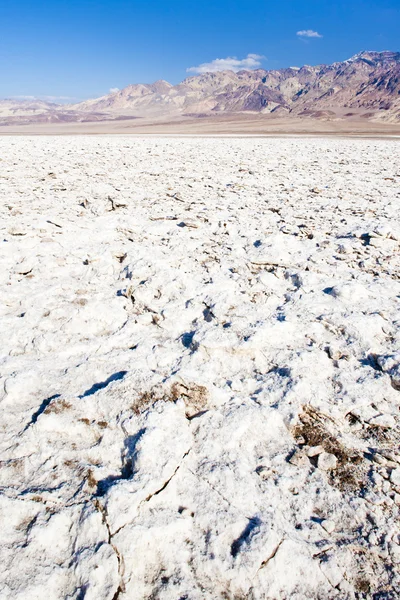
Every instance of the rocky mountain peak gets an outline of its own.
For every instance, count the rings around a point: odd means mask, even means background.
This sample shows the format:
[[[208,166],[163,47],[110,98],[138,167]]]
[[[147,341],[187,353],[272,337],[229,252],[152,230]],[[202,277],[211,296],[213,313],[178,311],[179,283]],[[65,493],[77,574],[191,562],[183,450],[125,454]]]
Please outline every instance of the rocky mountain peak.
[[[132,117],[172,117],[182,115],[211,115],[219,112],[230,113],[253,112],[266,114],[325,119],[351,118],[374,119],[392,122],[400,122],[400,52],[390,51],[377,52],[364,50],[349,59],[329,65],[308,65],[271,70],[258,69],[252,70],[208,72],[188,77],[176,86],[162,79],[150,84],[133,84],[103,97],[63,107],[41,107],[42,113],[56,113],[61,110],[81,115],[95,114],[97,119]],[[7,112],[2,115],[17,117],[7,105]],[[0,105],[0,118],[3,111]]]

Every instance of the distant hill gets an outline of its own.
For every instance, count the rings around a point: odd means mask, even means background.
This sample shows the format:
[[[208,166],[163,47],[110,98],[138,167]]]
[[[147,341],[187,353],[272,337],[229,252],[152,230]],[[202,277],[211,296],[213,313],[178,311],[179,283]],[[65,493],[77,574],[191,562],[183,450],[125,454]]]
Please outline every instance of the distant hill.
[[[364,51],[345,61],[327,65],[295,67],[269,71],[263,70],[210,72],[188,78],[176,86],[162,80],[149,84],[133,84],[103,97],[71,105],[58,106],[45,104],[29,112],[27,105],[15,102],[13,109],[9,103],[3,108],[4,101],[0,102],[0,125],[9,122],[64,121],[101,120],[134,117],[171,117],[188,115],[192,117],[220,113],[236,113],[251,112],[283,116],[307,117],[320,119],[355,118],[400,122],[400,52],[370,52]]]

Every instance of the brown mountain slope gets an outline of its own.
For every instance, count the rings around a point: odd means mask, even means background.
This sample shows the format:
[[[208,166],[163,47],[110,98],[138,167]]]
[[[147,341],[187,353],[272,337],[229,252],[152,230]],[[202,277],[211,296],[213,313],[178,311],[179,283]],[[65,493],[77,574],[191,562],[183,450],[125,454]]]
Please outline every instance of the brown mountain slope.
[[[154,118],[174,118],[186,115],[194,116],[251,112],[289,117],[313,117],[325,119],[350,118],[362,118],[392,122],[400,122],[400,52],[362,52],[347,60],[329,65],[294,67],[279,70],[225,71],[192,76],[175,86],[163,80],[150,84],[134,84],[102,97],[72,105],[40,107],[40,115],[34,111],[23,114],[23,122],[39,120],[43,122],[101,120],[135,117]],[[3,112],[0,101],[0,124],[18,123],[19,108],[14,110],[8,103]]]
[[[163,81],[150,85],[132,85],[100,99],[88,101],[69,107],[76,111],[90,112],[95,111],[130,114],[143,117],[160,116],[174,116],[187,113],[192,115],[205,113],[250,111],[300,116],[304,115],[332,117],[356,114],[395,122],[400,119],[399,92],[400,52],[363,52],[346,61],[332,64],[267,71],[260,69],[252,71],[206,73],[188,78],[175,87]]]
[[[57,104],[47,102],[37,99],[24,99],[13,98],[9,99],[0,100],[0,117],[21,117],[19,116],[30,117],[46,113],[52,110],[56,110],[58,108]]]

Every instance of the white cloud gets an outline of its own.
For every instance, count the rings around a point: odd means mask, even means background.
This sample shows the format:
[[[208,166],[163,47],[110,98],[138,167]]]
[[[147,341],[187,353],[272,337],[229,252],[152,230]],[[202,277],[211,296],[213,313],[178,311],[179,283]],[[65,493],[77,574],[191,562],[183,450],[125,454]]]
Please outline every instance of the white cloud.
[[[117,87],[113,87],[109,89],[109,93],[111,93],[112,94],[117,92],[121,90]]]
[[[229,70],[236,72],[245,69],[254,69],[261,66],[261,61],[266,57],[256,54],[248,54],[246,58],[240,60],[235,57],[229,57],[221,59],[218,58],[208,63],[203,63],[198,66],[191,67],[186,69],[187,72],[198,73],[215,72]]]
[[[316,31],[310,29],[308,30],[302,30],[297,32],[297,36],[301,37],[312,38],[322,38],[323,36]]]
[[[53,101],[55,102],[61,100],[73,100],[77,98],[66,96],[40,96],[40,100],[41,99],[49,101]]]
[[[18,95],[10,97],[14,99],[27,100],[41,100],[51,102],[55,102],[63,100],[72,100],[76,99],[74,97],[64,96],[59,96],[45,95],[41,96],[25,95]]]

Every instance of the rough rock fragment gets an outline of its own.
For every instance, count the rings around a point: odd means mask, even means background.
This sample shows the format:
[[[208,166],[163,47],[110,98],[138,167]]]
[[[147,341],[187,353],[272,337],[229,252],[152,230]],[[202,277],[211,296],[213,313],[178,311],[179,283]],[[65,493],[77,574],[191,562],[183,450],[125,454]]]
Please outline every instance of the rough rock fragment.
[[[323,452],[319,454],[318,459],[318,468],[319,468],[325,471],[332,470],[336,468],[337,466],[337,459],[335,455],[330,453],[324,452]]]

